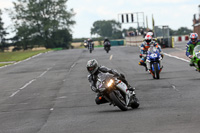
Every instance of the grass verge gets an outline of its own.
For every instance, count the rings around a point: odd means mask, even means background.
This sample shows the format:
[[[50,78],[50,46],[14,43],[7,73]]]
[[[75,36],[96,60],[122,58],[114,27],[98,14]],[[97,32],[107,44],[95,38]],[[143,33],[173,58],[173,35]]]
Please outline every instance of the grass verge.
[[[0,64],[0,67],[11,64],[13,63],[3,63],[5,64]]]
[[[31,51],[32,50],[28,51],[30,50],[24,51],[10,52],[0,53],[0,62],[0,67],[6,65],[11,64],[13,63],[1,63],[2,62],[9,62],[13,61],[15,62],[27,59],[27,58],[31,57],[40,53],[42,53],[47,52],[52,50],[49,49],[47,50],[45,50]]]

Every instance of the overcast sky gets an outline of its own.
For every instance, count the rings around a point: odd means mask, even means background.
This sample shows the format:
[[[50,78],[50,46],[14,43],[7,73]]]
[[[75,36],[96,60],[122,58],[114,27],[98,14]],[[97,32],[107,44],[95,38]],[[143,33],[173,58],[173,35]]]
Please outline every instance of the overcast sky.
[[[109,20],[113,19],[118,21],[118,14],[125,13],[129,13],[144,12],[145,20],[145,27],[146,25],[146,15],[148,18],[148,24],[149,28],[152,28],[152,13],[155,21],[155,25],[167,25],[171,28],[175,30],[181,27],[187,27],[193,30],[192,23],[193,25],[192,19],[193,21],[193,14],[197,14],[199,12],[198,5],[200,5],[199,0],[68,0],[67,5],[68,10],[73,8],[76,14],[74,18],[76,22],[72,29],[74,38],[86,37],[90,37],[90,30],[94,22],[98,20]],[[0,9],[4,10],[4,8],[12,8],[13,6],[12,2],[17,0],[0,0]],[[10,26],[11,24],[10,20],[7,14],[4,12],[2,16],[5,28]],[[131,26],[136,27],[138,26],[135,24],[122,24],[122,28],[127,28]]]

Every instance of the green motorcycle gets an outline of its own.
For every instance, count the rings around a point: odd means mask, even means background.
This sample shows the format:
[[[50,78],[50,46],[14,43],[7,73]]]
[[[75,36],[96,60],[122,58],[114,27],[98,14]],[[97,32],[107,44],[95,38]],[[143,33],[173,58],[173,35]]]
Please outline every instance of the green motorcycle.
[[[193,52],[193,56],[192,61],[194,62],[195,66],[193,66],[197,69],[196,70],[200,72],[200,45],[198,45],[196,46],[195,47]]]

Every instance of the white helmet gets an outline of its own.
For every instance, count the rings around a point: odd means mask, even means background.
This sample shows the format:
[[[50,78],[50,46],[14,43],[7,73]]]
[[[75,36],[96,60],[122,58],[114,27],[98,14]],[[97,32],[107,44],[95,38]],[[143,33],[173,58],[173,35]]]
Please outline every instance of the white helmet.
[[[152,36],[148,35],[146,35],[145,38],[146,43],[149,45],[152,41]]]
[[[147,35],[149,35],[153,37],[153,32],[147,32],[146,36]]]

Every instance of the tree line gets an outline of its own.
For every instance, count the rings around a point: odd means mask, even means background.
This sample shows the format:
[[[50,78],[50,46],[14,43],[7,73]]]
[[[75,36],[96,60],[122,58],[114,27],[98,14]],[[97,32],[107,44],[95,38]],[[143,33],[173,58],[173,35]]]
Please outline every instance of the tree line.
[[[11,45],[15,47],[14,50],[19,50],[23,49],[24,50],[33,48],[43,46],[47,48],[55,48],[60,47],[65,48],[69,48],[72,41],[76,41],[81,39],[72,39],[72,32],[71,27],[76,23],[73,19],[75,14],[72,8],[68,10],[66,4],[68,0],[16,0],[16,2],[13,2],[14,7],[11,9],[6,9],[6,12],[8,12],[13,24],[13,32],[15,33],[14,37],[10,38],[6,38],[7,33],[7,29],[4,28],[4,24],[2,21],[2,10],[0,10],[0,50],[2,51]],[[136,28],[131,27],[128,29],[122,29],[121,23],[114,20],[99,20],[94,22],[90,30],[91,35],[98,35],[97,40],[107,37],[110,39],[123,39],[124,35],[129,31],[141,31],[141,29],[144,31],[148,29],[140,27]],[[170,29],[170,35],[177,35],[188,34],[193,31],[185,27],[182,27],[177,30]]]
[[[130,27],[127,29],[121,29],[121,23],[117,22],[114,20],[99,20],[94,22],[92,27],[91,30],[91,35],[97,35],[101,37],[107,37],[113,39],[121,39],[124,37],[121,35],[125,35],[130,31],[136,32],[136,31],[141,33],[142,34],[141,32],[147,32],[149,29],[142,27],[135,28],[131,27]],[[169,28],[170,34],[171,36],[180,35],[185,35],[189,34],[193,32],[192,30],[187,28],[188,27],[180,27],[179,29],[175,30]],[[76,40],[78,40],[77,38]]]
[[[15,46],[15,50],[21,49],[25,50],[30,48],[43,46],[47,48],[57,48],[55,47],[69,48],[69,45],[72,40],[71,26],[73,26],[76,22],[72,19],[75,15],[73,9],[67,10],[66,4],[68,0],[18,0],[15,2],[13,2],[14,8],[10,9],[6,9],[13,23],[14,27],[15,36],[11,38],[7,39],[4,37],[8,34],[3,27],[4,23],[2,21],[2,11],[0,11],[0,47],[2,52],[7,46],[11,45]],[[10,42],[12,43],[8,43],[8,39]]]

